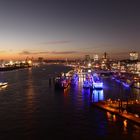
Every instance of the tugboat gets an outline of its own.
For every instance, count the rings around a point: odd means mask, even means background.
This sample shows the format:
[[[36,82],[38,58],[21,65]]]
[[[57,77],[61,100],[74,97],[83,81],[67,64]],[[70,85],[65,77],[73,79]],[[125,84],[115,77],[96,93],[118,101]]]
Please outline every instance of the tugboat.
[[[64,89],[68,87],[70,83],[70,81],[69,77],[64,76],[66,75],[60,75],[62,76],[57,76],[55,79],[55,88],[60,89]]]

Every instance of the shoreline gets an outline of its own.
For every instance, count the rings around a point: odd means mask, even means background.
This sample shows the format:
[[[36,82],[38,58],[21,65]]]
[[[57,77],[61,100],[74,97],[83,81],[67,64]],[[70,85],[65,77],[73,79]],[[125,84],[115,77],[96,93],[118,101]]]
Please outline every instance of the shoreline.
[[[16,70],[21,69],[30,68],[32,66],[23,66],[21,67],[10,67],[0,68],[0,72],[3,72]]]

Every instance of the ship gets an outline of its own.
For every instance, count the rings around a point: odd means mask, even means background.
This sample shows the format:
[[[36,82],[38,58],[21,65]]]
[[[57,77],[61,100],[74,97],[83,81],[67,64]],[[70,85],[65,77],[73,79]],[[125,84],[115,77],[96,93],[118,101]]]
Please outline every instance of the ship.
[[[86,77],[84,82],[83,83],[83,88],[93,88],[93,76],[90,74],[86,74]]]
[[[70,77],[63,75],[59,75],[61,76],[57,76],[55,79],[55,88],[58,89],[63,89],[67,88],[70,84]]]
[[[94,73],[93,76],[93,89],[103,89],[103,82],[97,73]]]

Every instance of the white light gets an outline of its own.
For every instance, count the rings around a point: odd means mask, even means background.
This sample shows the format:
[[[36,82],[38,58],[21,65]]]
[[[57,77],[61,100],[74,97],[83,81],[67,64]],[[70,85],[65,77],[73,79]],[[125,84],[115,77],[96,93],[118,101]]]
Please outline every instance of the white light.
[[[88,73],[91,73],[91,70],[88,70]]]
[[[91,67],[91,63],[90,64],[89,62],[88,67]]]
[[[30,60],[29,59],[28,64],[31,64],[33,62]]]
[[[13,65],[13,61],[8,62],[11,64],[9,65]]]

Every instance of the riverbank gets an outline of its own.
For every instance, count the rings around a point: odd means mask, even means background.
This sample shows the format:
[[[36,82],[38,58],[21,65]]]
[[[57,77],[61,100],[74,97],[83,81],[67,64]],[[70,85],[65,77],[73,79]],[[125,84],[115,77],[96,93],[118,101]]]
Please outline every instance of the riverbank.
[[[10,71],[14,70],[27,68],[32,67],[30,66],[24,66],[16,67],[12,66],[14,67],[2,67],[0,68],[0,72],[3,71]]]
[[[92,103],[92,105],[104,110],[117,115],[124,118],[124,119],[128,119],[129,121],[133,121],[131,122],[138,124],[136,125],[140,125],[140,120],[139,116],[138,116],[135,114],[130,113],[124,110],[125,111],[120,110],[119,108],[115,107],[117,105],[114,105],[114,108],[113,106],[109,106],[111,105],[106,102],[106,101],[102,101],[97,103]]]

